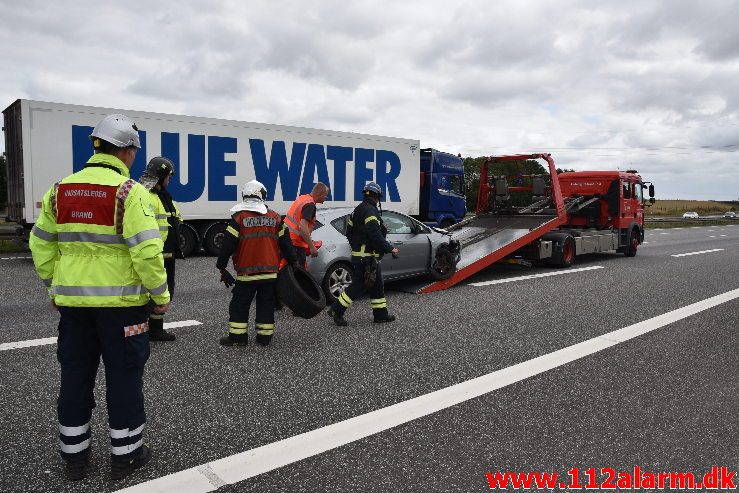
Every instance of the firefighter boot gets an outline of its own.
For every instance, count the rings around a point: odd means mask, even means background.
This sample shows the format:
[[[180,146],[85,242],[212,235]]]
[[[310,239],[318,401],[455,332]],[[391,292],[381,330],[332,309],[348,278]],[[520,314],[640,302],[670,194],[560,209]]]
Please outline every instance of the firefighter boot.
[[[157,318],[149,317],[149,337],[150,341],[173,341],[177,338],[175,335],[167,332],[164,328],[163,315],[161,318]]]
[[[72,457],[65,457],[64,472],[67,479],[71,481],[76,481],[84,479],[87,477],[87,473],[90,457],[90,451],[88,448],[84,453],[76,454]]]
[[[344,311],[341,306],[339,305],[341,308],[337,308],[334,303],[327,311],[327,314],[331,317],[336,325],[341,327],[348,326],[348,322],[344,319],[343,315]]]
[[[230,334],[220,338],[220,345],[225,346],[248,346],[248,334],[240,334],[238,335]]]
[[[374,323],[386,323],[394,321],[397,318],[393,315],[389,314],[387,308],[381,308],[377,309],[373,309],[373,313]]]
[[[134,470],[142,467],[148,463],[151,459],[151,448],[146,445],[142,445],[137,456],[131,458],[121,459],[113,458],[111,462],[111,480],[120,480],[125,478],[131,474]]]
[[[269,345],[271,341],[273,336],[271,335],[267,335],[257,334],[256,337],[256,342],[262,346],[265,347]]]

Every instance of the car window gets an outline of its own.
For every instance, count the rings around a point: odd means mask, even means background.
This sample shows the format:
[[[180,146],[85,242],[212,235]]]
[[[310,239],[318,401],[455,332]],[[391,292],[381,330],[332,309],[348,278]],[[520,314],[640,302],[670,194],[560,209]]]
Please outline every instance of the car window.
[[[388,234],[409,234],[413,233],[413,227],[412,220],[409,218],[393,212],[383,212],[382,217],[385,224],[388,230]]]
[[[331,221],[331,225],[339,232],[343,235],[346,235],[346,231],[347,221],[348,215],[345,215]]]
[[[449,183],[449,190],[457,194],[462,195],[463,193],[463,183],[461,177],[456,175],[452,175],[454,176],[450,176]]]

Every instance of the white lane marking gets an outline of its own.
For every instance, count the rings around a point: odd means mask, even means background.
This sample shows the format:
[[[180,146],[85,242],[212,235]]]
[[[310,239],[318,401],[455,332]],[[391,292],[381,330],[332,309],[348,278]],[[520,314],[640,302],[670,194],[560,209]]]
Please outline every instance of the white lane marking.
[[[28,256],[26,257],[0,257],[0,260],[7,260],[24,259],[32,259],[32,257]]]
[[[663,232],[658,234],[662,235],[668,235],[671,233]]]
[[[37,339],[5,343],[0,344],[0,351],[17,349],[45,345],[56,344],[57,340],[57,337],[50,337],[46,338]],[[164,329],[169,329],[189,326],[202,325],[201,322],[194,320],[185,320],[187,321],[171,322],[164,322]]]
[[[145,482],[120,490],[116,493],[204,493],[218,490],[221,481],[227,484],[233,484],[342,446],[475,398],[611,347],[739,297],[739,288],[652,318],[491,373],[393,405],[333,424],[253,449]]]
[[[695,255],[716,252],[725,250],[721,248],[720,248],[719,249],[715,249],[700,251],[686,253],[680,254],[674,254],[670,256],[674,257],[682,257]]]
[[[725,237],[728,235],[722,234],[718,235],[721,237]]]
[[[546,273],[521,276],[489,281],[484,281],[473,283],[469,283],[469,285],[478,287],[505,283],[544,277],[566,274],[599,269],[604,268],[601,266],[593,266],[589,267],[570,269]]]
[[[714,235],[709,235],[709,238],[716,238],[716,236]]]

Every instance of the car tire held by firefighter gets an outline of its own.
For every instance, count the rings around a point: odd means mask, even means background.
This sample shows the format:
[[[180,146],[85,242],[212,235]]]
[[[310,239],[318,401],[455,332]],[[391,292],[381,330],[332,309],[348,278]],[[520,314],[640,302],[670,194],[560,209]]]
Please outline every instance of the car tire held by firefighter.
[[[279,271],[277,283],[277,291],[280,298],[285,305],[297,316],[308,319],[312,318],[321,312],[326,307],[326,300],[323,292],[321,288],[305,270],[288,265]]]

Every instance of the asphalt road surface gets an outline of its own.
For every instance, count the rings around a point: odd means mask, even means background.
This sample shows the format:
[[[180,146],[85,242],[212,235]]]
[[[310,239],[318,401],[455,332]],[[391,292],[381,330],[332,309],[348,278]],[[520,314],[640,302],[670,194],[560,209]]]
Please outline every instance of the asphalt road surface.
[[[275,339],[270,347],[222,348],[217,339],[227,331],[229,292],[219,283],[214,258],[198,257],[178,262],[176,296],[165,321],[181,323],[174,343],[153,343],[144,383],[148,418],[145,440],[156,454],[150,464],[122,482],[111,482],[102,370],[98,382],[90,476],[77,484],[64,481],[57,443],[55,404],[60,379],[54,341],[57,321],[27,254],[0,254],[0,472],[0,492],[109,492],[128,488],[131,492],[262,491],[490,491],[487,472],[556,472],[566,479],[571,468],[588,469],[612,468],[616,471],[686,471],[701,476],[715,465],[739,471],[739,224],[716,227],[650,230],[634,259],[616,253],[581,256],[570,269],[493,266],[449,290],[425,295],[388,291],[388,304],[397,322],[373,326],[368,301],[360,301],[346,313],[350,327],[335,328],[324,314],[306,321],[278,311]]]

